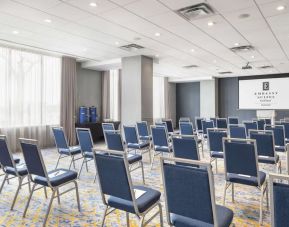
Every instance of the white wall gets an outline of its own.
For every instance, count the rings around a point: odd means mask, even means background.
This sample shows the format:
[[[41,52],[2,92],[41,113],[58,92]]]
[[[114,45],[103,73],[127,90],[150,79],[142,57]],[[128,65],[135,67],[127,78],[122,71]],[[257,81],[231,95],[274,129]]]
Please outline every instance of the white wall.
[[[210,80],[208,80],[200,81],[200,116],[203,117],[209,118],[210,117],[214,117],[218,115],[218,98],[217,93],[218,95],[217,85],[217,81],[214,79]]]

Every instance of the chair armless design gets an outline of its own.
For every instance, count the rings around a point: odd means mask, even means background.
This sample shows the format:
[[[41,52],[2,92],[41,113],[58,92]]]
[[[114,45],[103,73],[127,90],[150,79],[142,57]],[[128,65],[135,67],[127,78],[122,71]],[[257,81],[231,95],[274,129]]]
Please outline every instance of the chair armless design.
[[[153,155],[151,164],[151,168],[152,170],[155,156],[160,154],[162,155],[165,153],[171,154],[172,152],[172,147],[169,141],[167,132],[166,127],[162,126],[151,126],[152,139],[153,145]]]
[[[258,130],[257,122],[253,121],[243,121],[243,125],[245,126],[246,131],[246,135],[249,135],[249,130]]]
[[[106,137],[107,149],[113,151],[127,152],[127,149],[124,144],[122,137],[119,131],[106,131]],[[134,172],[132,171],[139,169],[141,167],[143,184],[145,184],[144,168],[143,165],[142,159],[142,155],[136,154],[128,154],[128,162],[130,166],[130,172]]]
[[[216,173],[218,173],[218,170],[217,159],[223,159],[223,138],[227,138],[227,130],[225,129],[208,129],[208,147],[210,154],[210,162],[211,164],[214,160],[215,161],[216,169]]]
[[[288,182],[289,182],[289,175],[271,174],[270,172],[269,177],[270,199],[271,227],[281,227],[288,226],[289,220],[289,186]]]
[[[197,132],[199,135],[203,133],[202,122],[202,121],[206,119],[204,118],[196,117],[195,120],[195,124]]]
[[[169,158],[161,157],[160,161],[164,188],[164,192],[166,208],[166,215],[169,226],[182,227],[204,226],[217,227],[228,227],[231,225],[233,218],[233,211],[223,206],[217,205],[215,201],[214,179],[210,164],[198,161],[175,158]],[[199,166],[202,168],[193,168],[190,166]],[[172,162],[177,163],[179,164],[172,164]]]
[[[249,134],[250,138],[256,140],[258,158],[258,162],[261,163],[268,164],[272,164],[276,166],[276,170],[280,172],[281,174],[281,160],[275,151],[275,146],[274,135],[272,131],[260,130],[249,130]]]
[[[68,146],[67,140],[63,129],[62,127],[53,127],[52,130],[54,137],[55,142],[59,155],[55,169],[57,168],[59,163],[60,159],[68,157],[72,158],[70,163],[69,168],[70,170],[72,163],[73,165],[75,170],[75,161],[80,159],[83,157],[79,158],[75,158],[76,155],[81,154],[81,151],[80,146]]]
[[[170,134],[174,134],[174,130],[173,123],[171,119],[163,119],[163,121],[166,125],[168,133]]]
[[[106,133],[104,132],[108,131],[112,131],[116,130],[113,123],[102,123],[102,128],[105,141],[106,143]]]
[[[212,120],[214,122],[214,126],[218,125],[217,124],[217,117],[210,117],[209,121],[210,120]]]
[[[258,119],[257,122],[257,129],[260,130],[264,130],[265,128],[266,123],[265,119]]]
[[[151,136],[149,132],[148,125],[149,124],[145,121],[141,121],[136,123],[138,136],[139,136],[139,140],[143,141],[147,141],[150,142],[151,140]]]
[[[211,128],[215,128],[214,122],[211,120],[202,120],[203,137],[205,140],[207,137],[207,129]]]
[[[239,120],[238,117],[228,117],[228,124],[232,124],[237,125],[239,124]]]
[[[76,181],[77,177],[77,172],[71,170],[59,168],[60,169],[55,169],[51,171],[47,172],[43,159],[42,155],[37,145],[37,141],[33,140],[20,138],[19,140],[28,171],[30,180],[33,184],[32,189],[27,202],[23,215],[25,217],[28,209],[31,198],[34,192],[39,189],[45,187],[43,188],[49,187],[52,191],[52,193],[47,210],[43,224],[45,227],[50,212],[52,203],[54,198],[58,198],[58,203],[60,203],[60,196],[75,189],[76,193],[76,198],[79,212],[80,210],[80,203],[79,199],[78,186]],[[70,183],[74,184],[74,188],[70,188],[63,192],[59,190],[62,186],[65,186]]]
[[[184,122],[191,122],[190,118],[188,117],[180,117],[179,122],[179,123]]]
[[[282,122],[279,124],[284,126],[285,134],[285,141],[287,145],[289,142],[289,122]]]
[[[227,129],[227,119],[225,118],[217,118],[216,121],[216,127],[222,129]]]
[[[234,138],[245,139],[247,138],[246,130],[244,126],[242,125],[229,125],[228,128],[229,128],[229,132],[230,138]]]
[[[268,207],[268,194],[266,177],[266,173],[259,171],[258,164],[258,159],[256,145],[256,141],[248,139],[239,139],[223,138],[224,158],[225,162],[225,179],[226,183],[224,189],[223,205],[225,205],[226,192],[229,186],[232,186],[232,202],[234,202],[234,184],[239,184],[256,187],[261,192],[260,201],[260,212],[259,223],[262,224],[263,220],[263,197],[266,192],[267,204]]]
[[[19,193],[19,191],[21,188],[21,186],[28,184],[29,188],[29,192],[31,190],[30,185],[30,181],[23,183],[24,178],[28,176],[28,172],[25,164],[17,164],[9,148],[7,143],[7,139],[5,135],[0,135],[0,163],[2,167],[2,169],[5,174],[5,176],[1,185],[0,189],[0,193],[1,193],[6,181],[11,180],[9,179],[17,178],[18,180],[18,186],[10,209],[13,210],[15,203]],[[19,163],[20,161],[21,160],[17,159]]]
[[[129,213],[134,215],[138,218],[140,227],[147,225],[153,218],[160,214],[160,226],[163,227],[162,208],[160,201],[161,192],[160,192],[150,188],[142,186],[134,186],[132,183],[131,177],[129,173],[129,163],[127,157],[127,152],[122,152],[110,151],[110,155],[106,154],[94,153],[95,163],[97,168],[98,174],[99,186],[103,202],[106,207],[102,219],[101,226],[104,226],[106,216],[107,216],[116,209],[121,210],[126,212],[127,227],[129,227]],[[159,210],[153,214],[152,217],[145,221],[146,215],[157,206]]]
[[[150,146],[150,142],[148,141],[143,141],[139,140],[139,136],[138,136],[136,127],[134,126],[130,126],[124,125],[123,127],[125,140],[128,153],[130,150],[139,151],[141,152],[141,155],[145,153],[148,153],[149,155],[149,163],[151,163],[151,157]]]
[[[281,152],[286,152],[287,148],[286,150],[285,134],[285,130],[283,125],[265,125],[265,130],[272,130],[274,135],[275,145],[275,150]]]

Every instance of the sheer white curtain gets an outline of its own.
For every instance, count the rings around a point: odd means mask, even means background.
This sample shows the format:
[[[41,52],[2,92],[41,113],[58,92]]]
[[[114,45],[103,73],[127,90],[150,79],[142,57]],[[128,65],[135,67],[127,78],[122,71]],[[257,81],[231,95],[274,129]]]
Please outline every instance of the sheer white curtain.
[[[120,103],[120,93],[119,89],[120,77],[119,70],[117,69],[115,70],[110,70],[110,77],[109,81],[110,87],[110,97],[109,95],[110,103],[110,119],[117,121],[119,120],[120,112],[120,107],[119,109]]]
[[[14,152],[18,144],[17,138],[22,137],[31,138],[39,140],[39,146],[45,146],[50,145],[52,141],[49,127],[50,125],[59,124],[60,114],[60,79],[61,63],[59,58],[48,56],[2,47],[0,47],[0,123],[0,133],[7,135],[10,147]]]
[[[159,77],[155,76],[153,78],[153,117],[155,120],[163,118],[165,118],[165,102],[164,89],[165,91],[164,82],[165,82],[163,77]]]

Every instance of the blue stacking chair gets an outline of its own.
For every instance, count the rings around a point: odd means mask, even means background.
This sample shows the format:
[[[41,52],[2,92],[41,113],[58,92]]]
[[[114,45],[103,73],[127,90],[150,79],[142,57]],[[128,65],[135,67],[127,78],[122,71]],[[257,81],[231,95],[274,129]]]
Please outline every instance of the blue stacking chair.
[[[247,138],[246,131],[245,127],[242,125],[229,125],[229,130],[230,138],[236,138],[245,139]]]
[[[268,164],[272,164],[276,165],[277,168],[276,168],[279,173],[281,173],[281,161],[279,157],[280,156],[276,154],[275,149],[275,145],[274,136],[272,131],[260,130],[250,130],[249,133],[250,139],[256,140],[258,158],[258,162],[261,163]]]
[[[195,121],[196,130],[198,134],[202,134],[203,133],[202,122],[202,121],[207,119],[204,118],[197,117],[196,116]]]
[[[149,141],[150,143],[151,139],[151,136],[149,132],[148,125],[149,124],[145,121],[141,121],[136,123],[138,135],[139,136],[139,140],[144,141]]]
[[[73,165],[75,170],[75,161],[80,159],[83,157],[79,158],[75,158],[76,155],[81,154],[81,151],[80,146],[68,146],[67,140],[63,129],[62,127],[53,127],[52,130],[54,137],[55,142],[59,155],[55,169],[56,167],[57,169],[60,159],[68,157],[72,158],[70,163],[69,168],[70,170],[72,163]]]
[[[238,117],[228,117],[228,124],[232,124],[237,125],[239,124],[239,120]]]
[[[214,122],[214,126],[216,126],[217,122],[217,118],[215,117],[211,117],[210,120],[212,120]]]
[[[173,158],[167,158],[161,157],[161,168],[164,187],[164,191],[166,208],[166,213],[167,221],[170,226],[181,227],[206,226],[229,227],[231,224],[234,216],[233,211],[225,207],[216,204],[215,199],[214,179],[210,164],[198,161],[192,160]],[[193,168],[190,166],[200,166],[200,168]],[[177,164],[172,164],[172,162],[179,163]]]
[[[285,139],[285,130],[283,125],[266,125],[265,128],[265,130],[272,130],[274,135],[275,145],[275,150],[281,152],[286,152],[287,150]]]
[[[179,119],[179,123],[184,122],[191,122],[190,118],[188,117],[182,117]]]
[[[102,123],[102,128],[105,141],[106,143],[106,135],[105,137],[106,133],[104,132],[109,131],[115,131],[116,130],[113,123]]]
[[[246,135],[249,135],[249,130],[258,130],[257,122],[253,121],[243,121],[243,125],[245,126],[246,131]]]
[[[170,119],[164,119],[162,120],[166,125],[168,133],[173,134],[174,133],[174,129],[172,120]]]
[[[137,150],[141,152],[141,154],[148,153],[150,162],[151,164],[151,156],[150,147],[150,143],[149,141],[145,141],[139,140],[139,136],[138,136],[136,127],[134,126],[130,126],[124,125],[123,127],[126,146],[128,148],[128,152],[130,150]]]
[[[114,151],[127,152],[127,148],[125,146],[121,135],[119,131],[106,131],[106,139],[107,149],[110,150]],[[132,171],[139,169],[141,167],[143,184],[145,184],[144,167],[143,169],[142,155],[136,154],[128,154],[128,162],[130,166],[130,172],[134,172]]]
[[[289,179],[289,175],[271,174],[270,172],[269,177],[270,199],[270,203],[271,223],[271,227],[283,227],[288,226],[289,220],[289,184],[288,186]]]
[[[266,173],[259,171],[258,163],[258,159],[256,145],[256,141],[248,139],[239,139],[223,138],[224,158],[225,162],[225,177],[226,183],[224,188],[224,192],[223,205],[225,205],[226,192],[229,186],[232,185],[232,202],[234,202],[234,184],[239,184],[256,187],[261,192],[260,201],[260,214],[259,223],[262,224],[263,218],[263,197],[266,192],[267,204],[268,207],[268,194],[266,177]]]
[[[162,208],[160,198],[161,194],[159,191],[143,186],[134,186],[132,183],[131,177],[129,173],[129,163],[126,152],[121,152],[111,151],[110,155],[104,154],[94,153],[95,161],[98,173],[98,177],[102,199],[105,206],[104,214],[102,219],[101,226],[104,226],[106,216],[117,209],[127,212],[126,213],[127,226],[130,226],[129,221],[129,213],[135,215],[139,221],[139,226],[145,226],[155,217],[159,214],[160,216],[160,226],[163,227]],[[145,215],[158,206],[158,210],[149,220],[145,221]]]
[[[258,130],[264,130],[265,128],[266,123],[265,119],[259,119],[255,122],[257,122],[257,126]]]
[[[285,141],[287,145],[289,142],[289,122],[279,122],[281,123],[279,124],[284,126],[285,134]]]
[[[211,128],[215,128],[214,122],[211,120],[202,120],[203,137],[203,138],[207,138],[207,129]]]
[[[28,172],[25,164],[17,164],[9,148],[7,143],[7,139],[5,135],[0,135],[0,163],[5,176],[0,188],[0,193],[1,193],[6,181],[9,181],[10,179],[17,178],[18,180],[18,186],[12,202],[11,209],[12,211],[19,193],[19,191],[21,188],[21,186],[28,184],[29,188],[29,190],[31,190],[30,186],[30,182],[29,180],[25,183],[23,183],[23,180],[28,176]],[[19,163],[20,161],[21,160],[17,159]]]
[[[79,179],[83,168],[84,163],[85,164],[87,173],[88,171],[88,162],[94,160],[93,157],[93,148],[94,146],[90,129],[88,128],[76,128],[76,134],[78,139],[82,154],[83,158],[82,164],[78,174],[78,177]],[[95,177],[94,182],[96,178],[97,177]]]
[[[216,121],[216,127],[222,129],[227,129],[227,119],[225,118],[217,118]]]
[[[152,169],[154,161],[155,156],[161,154],[162,156],[164,152],[165,153],[171,154],[172,152],[172,147],[170,143],[169,144],[168,134],[166,128],[167,127],[155,126],[151,126],[152,139],[153,145],[153,155],[151,165],[151,169]]]
[[[215,161],[216,169],[216,173],[218,173],[217,159],[223,159],[223,138],[227,138],[227,130],[225,129],[214,129],[210,128],[212,129],[208,129],[208,147],[210,154],[210,162],[211,164],[214,160]]]
[[[76,196],[78,208],[80,212],[80,205],[77,181],[77,172],[71,170],[59,168],[48,172],[45,166],[42,155],[37,145],[37,141],[33,140],[20,138],[19,140],[21,146],[25,161],[28,171],[30,180],[33,184],[32,189],[27,202],[23,215],[25,217],[28,209],[31,198],[34,192],[39,189],[44,187],[44,188],[48,187],[52,190],[52,194],[47,210],[43,226],[45,226],[50,212],[53,200],[57,197],[59,204],[60,202],[60,196],[74,189],[76,190]],[[67,189],[67,185],[71,183],[75,185],[73,186],[75,187]],[[66,190],[60,193],[59,189],[63,187],[65,185]]]

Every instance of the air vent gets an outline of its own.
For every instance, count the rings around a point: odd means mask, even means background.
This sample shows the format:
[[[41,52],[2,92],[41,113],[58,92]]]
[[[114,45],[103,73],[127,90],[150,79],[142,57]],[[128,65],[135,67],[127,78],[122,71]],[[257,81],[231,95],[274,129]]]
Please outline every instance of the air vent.
[[[233,52],[242,52],[253,51],[254,49],[254,47],[250,45],[243,45],[245,46],[241,46],[230,48]]]
[[[272,68],[274,67],[271,65],[264,65],[257,68],[261,69],[265,69]]]
[[[229,71],[224,71],[220,72],[217,72],[222,75],[227,74],[231,74],[233,72]]]
[[[186,65],[188,66],[183,66],[183,68],[188,69],[193,68],[197,68],[199,66],[195,65]]]
[[[135,51],[141,49],[145,48],[144,47],[136,44],[130,44],[126,45],[119,47],[124,50],[131,51]]]
[[[204,17],[210,16],[214,14],[213,8],[208,4],[206,3],[201,3],[199,4],[198,4],[182,8],[176,11],[176,13],[188,20],[190,21]]]

